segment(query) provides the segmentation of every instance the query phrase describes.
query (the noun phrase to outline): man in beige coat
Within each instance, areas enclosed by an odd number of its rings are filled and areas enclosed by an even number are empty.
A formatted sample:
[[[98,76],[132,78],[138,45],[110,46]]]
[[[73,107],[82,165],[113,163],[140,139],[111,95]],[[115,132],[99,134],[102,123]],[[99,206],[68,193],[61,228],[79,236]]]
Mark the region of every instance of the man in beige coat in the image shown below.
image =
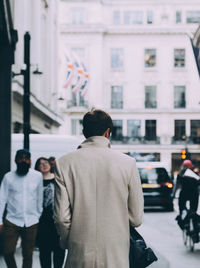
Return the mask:
[[[112,119],[108,114],[100,110],[95,110],[86,113],[83,119],[83,133],[86,139],[79,147],[78,150],[62,157],[56,161],[56,168],[55,173],[56,177],[55,200],[55,221],[61,240],[62,247],[68,249],[68,253],[65,268],[129,268],[129,224],[136,227],[142,223],[143,211],[143,198],[141,184],[136,164],[134,159],[126,155],[113,150],[110,147],[109,139],[112,128]]]

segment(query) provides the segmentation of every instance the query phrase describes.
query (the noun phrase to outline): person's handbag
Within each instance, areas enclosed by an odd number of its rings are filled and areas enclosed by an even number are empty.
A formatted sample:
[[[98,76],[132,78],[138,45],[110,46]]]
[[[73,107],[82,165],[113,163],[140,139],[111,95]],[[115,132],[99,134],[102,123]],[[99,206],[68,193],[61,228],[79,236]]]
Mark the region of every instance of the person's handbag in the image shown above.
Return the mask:
[[[151,248],[147,247],[147,246],[142,236],[136,231],[134,227],[130,226],[130,247],[129,256],[130,268],[144,268],[148,266],[153,263],[153,262],[158,260],[155,254]]]

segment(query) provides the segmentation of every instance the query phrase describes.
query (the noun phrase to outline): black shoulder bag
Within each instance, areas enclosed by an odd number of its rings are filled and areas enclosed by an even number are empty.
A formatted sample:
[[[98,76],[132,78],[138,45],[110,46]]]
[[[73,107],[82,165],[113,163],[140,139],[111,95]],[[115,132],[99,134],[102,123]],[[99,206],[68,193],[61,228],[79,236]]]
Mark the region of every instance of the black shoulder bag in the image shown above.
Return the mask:
[[[155,261],[157,261],[158,260],[152,249],[147,247],[147,246],[142,236],[136,231],[134,227],[130,226],[130,250],[129,254],[130,268],[144,268],[148,266]]]

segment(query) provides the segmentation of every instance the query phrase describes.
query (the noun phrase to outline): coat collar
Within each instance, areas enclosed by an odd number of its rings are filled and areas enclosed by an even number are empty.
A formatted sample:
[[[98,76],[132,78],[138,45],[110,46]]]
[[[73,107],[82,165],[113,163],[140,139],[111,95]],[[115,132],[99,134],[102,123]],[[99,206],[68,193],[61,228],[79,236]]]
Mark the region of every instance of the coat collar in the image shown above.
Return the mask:
[[[97,147],[107,148],[109,147],[110,149],[110,143],[109,139],[103,136],[93,136],[89,138],[82,142],[78,147],[78,149],[82,148]]]

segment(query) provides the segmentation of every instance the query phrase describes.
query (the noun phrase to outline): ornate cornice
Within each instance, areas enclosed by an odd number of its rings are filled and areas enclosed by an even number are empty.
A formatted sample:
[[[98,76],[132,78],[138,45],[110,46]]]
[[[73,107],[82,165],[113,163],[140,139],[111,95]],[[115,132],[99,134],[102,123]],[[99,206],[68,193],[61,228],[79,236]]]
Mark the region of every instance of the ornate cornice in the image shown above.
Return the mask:
[[[100,34],[98,33],[109,35],[107,34],[116,35],[190,35],[195,32],[195,27],[186,28],[184,27],[154,27],[148,28],[147,26],[135,27],[123,26],[119,27],[111,26],[107,26],[100,24],[92,25],[76,26],[69,24],[62,24],[60,27],[60,32],[63,34],[76,34],[93,33]]]

